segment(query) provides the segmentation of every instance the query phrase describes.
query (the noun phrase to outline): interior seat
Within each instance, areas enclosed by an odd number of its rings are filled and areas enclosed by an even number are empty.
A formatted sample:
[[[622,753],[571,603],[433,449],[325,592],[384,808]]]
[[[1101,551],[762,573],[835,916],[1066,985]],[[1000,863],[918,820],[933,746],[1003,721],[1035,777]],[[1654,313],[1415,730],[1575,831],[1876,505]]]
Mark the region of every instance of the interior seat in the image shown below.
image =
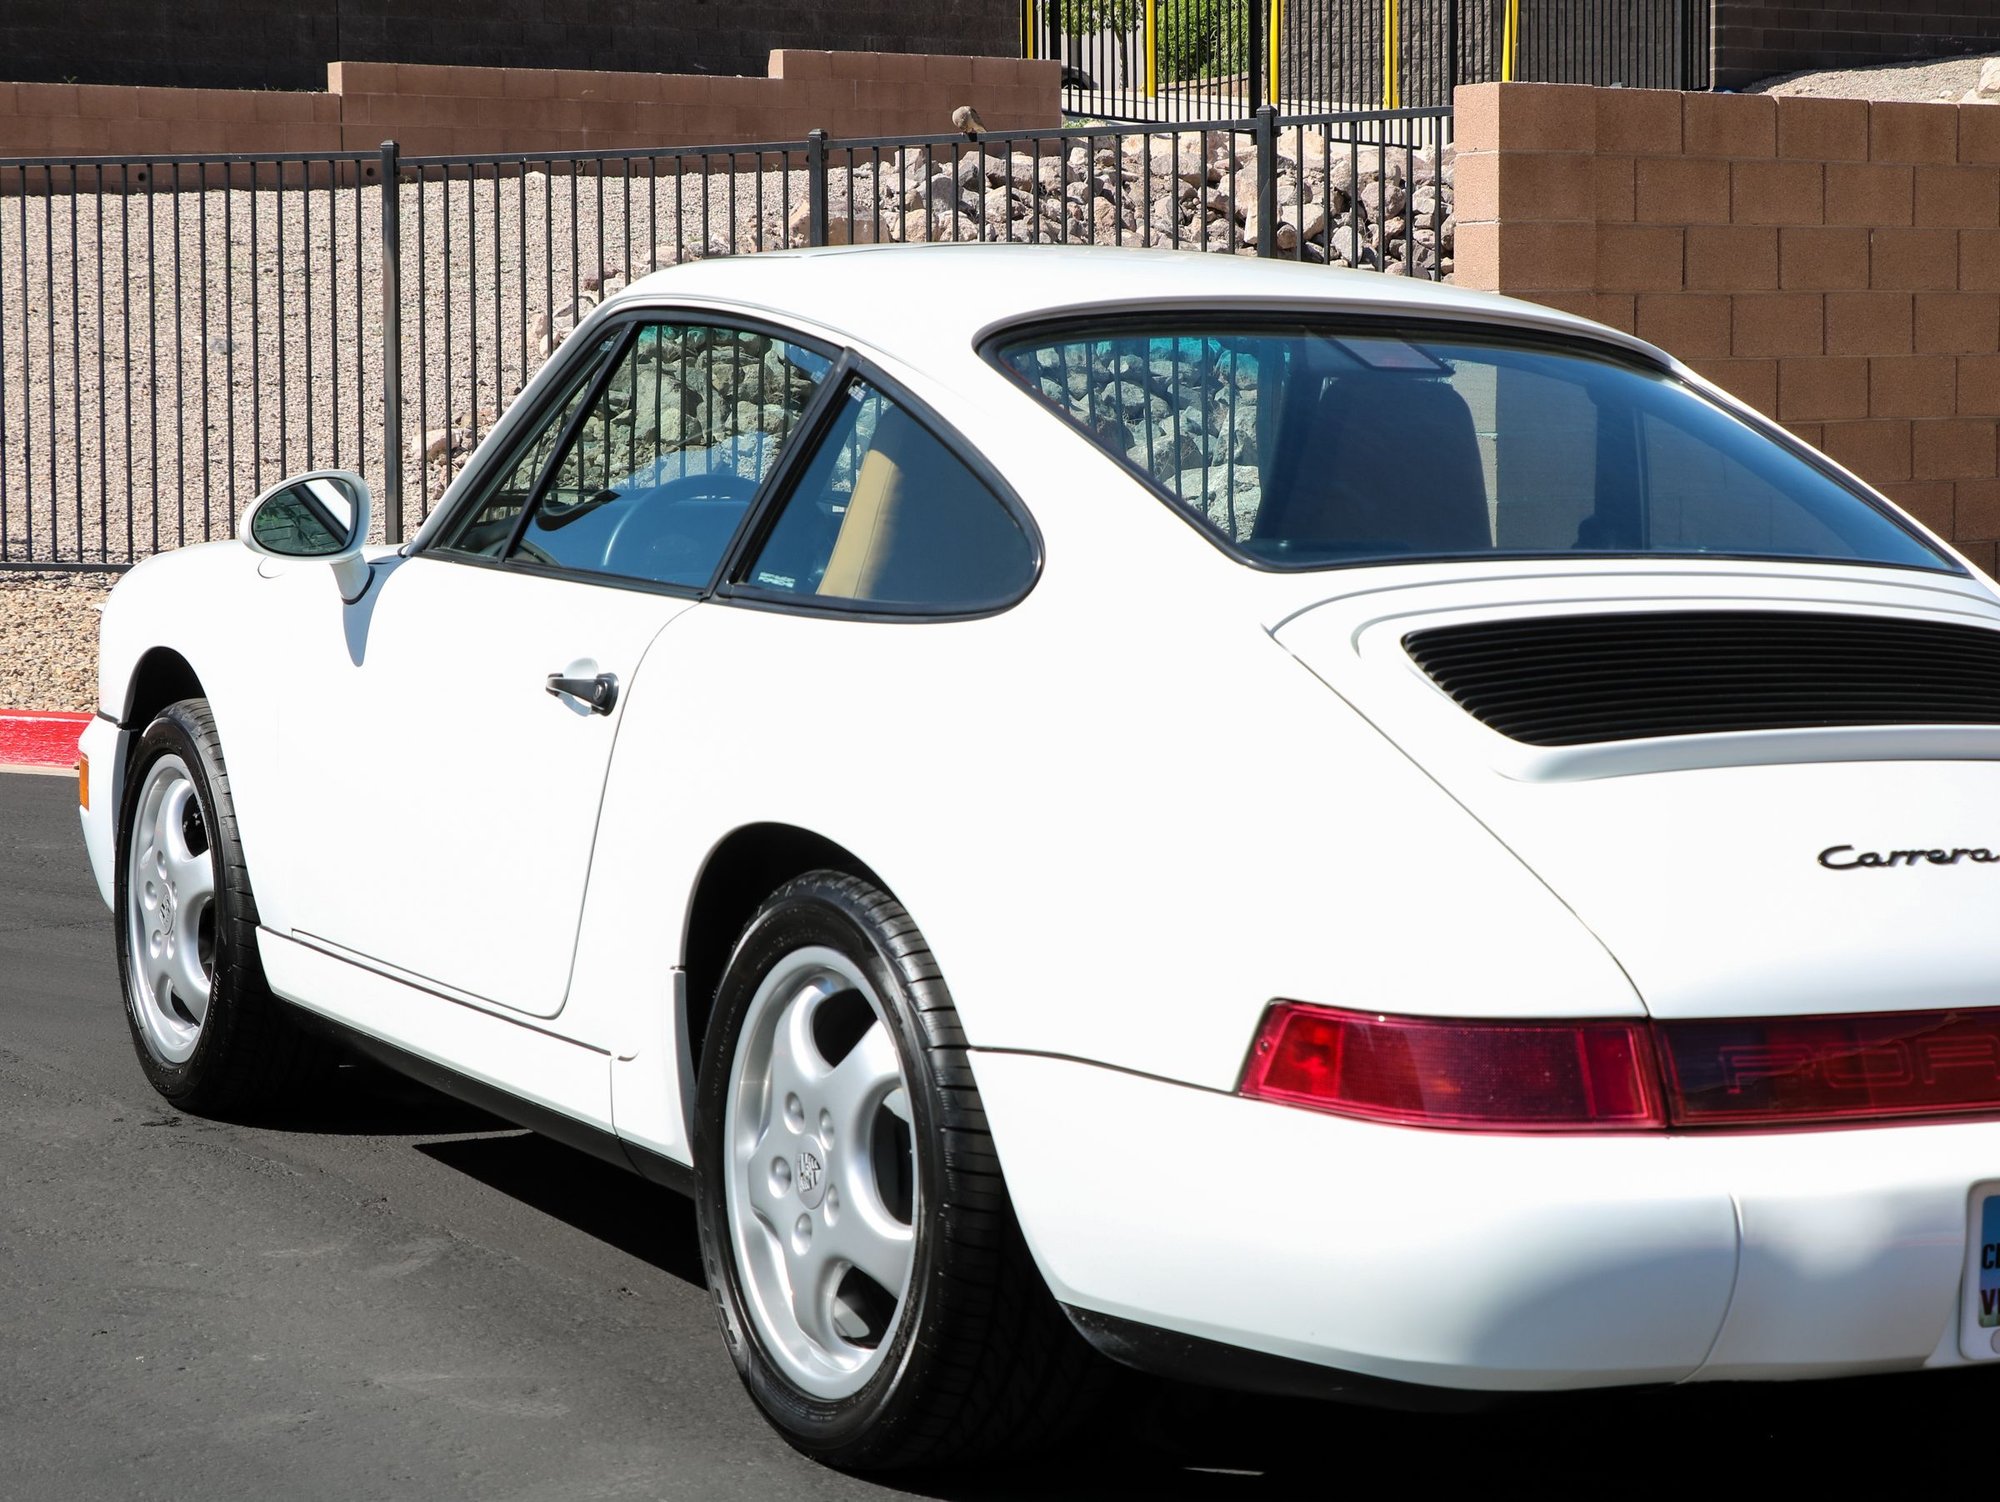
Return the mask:
[[[1319,401],[1297,463],[1288,503],[1270,517],[1271,533],[1311,548],[1347,548],[1366,554],[1440,554],[1490,550],[1493,542],[1484,473],[1473,417],[1462,396],[1442,379],[1372,373],[1331,381]]]

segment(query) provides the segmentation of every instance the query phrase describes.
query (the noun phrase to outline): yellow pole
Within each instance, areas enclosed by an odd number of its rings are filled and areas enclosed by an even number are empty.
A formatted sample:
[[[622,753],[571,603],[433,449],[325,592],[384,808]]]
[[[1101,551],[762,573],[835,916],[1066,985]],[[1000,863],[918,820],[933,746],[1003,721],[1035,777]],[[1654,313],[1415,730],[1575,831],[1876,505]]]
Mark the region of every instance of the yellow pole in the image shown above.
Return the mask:
[[[1507,0],[1504,22],[1502,60],[1502,81],[1514,81],[1515,62],[1519,39],[1519,0]]]
[[[1270,10],[1268,24],[1268,99],[1275,107],[1279,101],[1280,36],[1283,17],[1283,0],[1270,0]]]
[[[1036,0],[1022,0],[1023,57],[1031,60],[1036,58],[1036,11],[1037,7]]]
[[[1146,94],[1148,98],[1157,98],[1158,88],[1157,5],[1157,0],[1144,0],[1144,37]]]
[[[1401,107],[1398,75],[1400,46],[1399,29],[1399,0],[1384,0],[1383,47],[1383,109],[1396,109]]]

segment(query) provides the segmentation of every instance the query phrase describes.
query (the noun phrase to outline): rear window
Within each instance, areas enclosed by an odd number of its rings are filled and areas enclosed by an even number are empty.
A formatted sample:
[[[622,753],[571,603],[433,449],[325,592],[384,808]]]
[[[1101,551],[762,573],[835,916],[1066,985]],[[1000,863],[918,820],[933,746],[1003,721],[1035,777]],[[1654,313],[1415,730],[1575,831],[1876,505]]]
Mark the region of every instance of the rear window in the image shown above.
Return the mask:
[[[1660,371],[1576,350],[1482,337],[1332,326],[1219,328],[1190,321],[1182,327],[1130,326],[1036,335],[1000,342],[994,354],[1005,369],[1227,547],[1260,566],[1305,569],[1419,557],[1665,554],[1850,561],[1957,571],[1957,565],[1861,493]]]

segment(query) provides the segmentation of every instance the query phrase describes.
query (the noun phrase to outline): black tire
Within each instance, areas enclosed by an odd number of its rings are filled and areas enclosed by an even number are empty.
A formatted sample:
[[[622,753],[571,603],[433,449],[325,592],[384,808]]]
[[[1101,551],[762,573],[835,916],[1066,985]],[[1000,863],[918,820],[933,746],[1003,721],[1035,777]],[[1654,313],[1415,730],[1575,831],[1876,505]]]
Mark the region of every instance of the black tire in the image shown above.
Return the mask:
[[[242,851],[220,742],[206,699],[186,699],[168,706],[147,726],[134,746],[119,818],[116,852],[115,924],[120,982],[128,1025],[143,1072],[156,1091],[177,1108],[198,1115],[225,1115],[264,1103],[297,1083],[314,1049],[267,987],[257,946],[258,913]],[[184,848],[196,858],[206,854],[213,883],[199,928],[199,963],[210,975],[206,997],[192,999],[170,984],[168,997],[154,1001],[134,922],[155,923],[161,907],[133,909],[134,840],[145,837],[137,826],[156,772],[162,785],[191,787],[192,797],[182,796]]]
[[[916,925],[897,901],[865,880],[820,870],[791,881],[761,906],[736,945],[720,985],[703,1052],[694,1131],[698,1218],[706,1271],[725,1339],[747,1389],[771,1423],[794,1447],[824,1463],[848,1470],[878,1470],[951,1462],[1004,1449],[1030,1449],[1061,1437],[1085,1412],[1102,1379],[1101,1365],[1057,1308],[1027,1252],[1004,1185],[950,994]],[[871,1374],[857,1391],[827,1399],[801,1386],[773,1354],[747,1296],[724,1183],[732,1167],[724,1126],[732,1089],[731,1074],[759,986],[805,950],[836,951],[867,978],[897,1052],[909,1103],[908,1141],[914,1145],[913,1246],[907,1291],[885,1321]],[[825,1180],[838,1189],[844,1164],[829,1148]]]

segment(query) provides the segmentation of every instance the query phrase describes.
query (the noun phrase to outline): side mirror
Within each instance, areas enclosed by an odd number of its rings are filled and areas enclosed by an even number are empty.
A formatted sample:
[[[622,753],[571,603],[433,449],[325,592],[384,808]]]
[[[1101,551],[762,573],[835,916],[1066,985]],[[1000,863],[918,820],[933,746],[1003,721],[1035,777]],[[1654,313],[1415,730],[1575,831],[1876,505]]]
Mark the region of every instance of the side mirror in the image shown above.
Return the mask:
[[[344,600],[356,600],[366,589],[370,573],[360,553],[367,538],[371,520],[372,494],[362,477],[350,471],[321,470],[287,478],[259,495],[244,513],[239,528],[239,539],[256,554],[286,560],[322,559],[332,566]]]

